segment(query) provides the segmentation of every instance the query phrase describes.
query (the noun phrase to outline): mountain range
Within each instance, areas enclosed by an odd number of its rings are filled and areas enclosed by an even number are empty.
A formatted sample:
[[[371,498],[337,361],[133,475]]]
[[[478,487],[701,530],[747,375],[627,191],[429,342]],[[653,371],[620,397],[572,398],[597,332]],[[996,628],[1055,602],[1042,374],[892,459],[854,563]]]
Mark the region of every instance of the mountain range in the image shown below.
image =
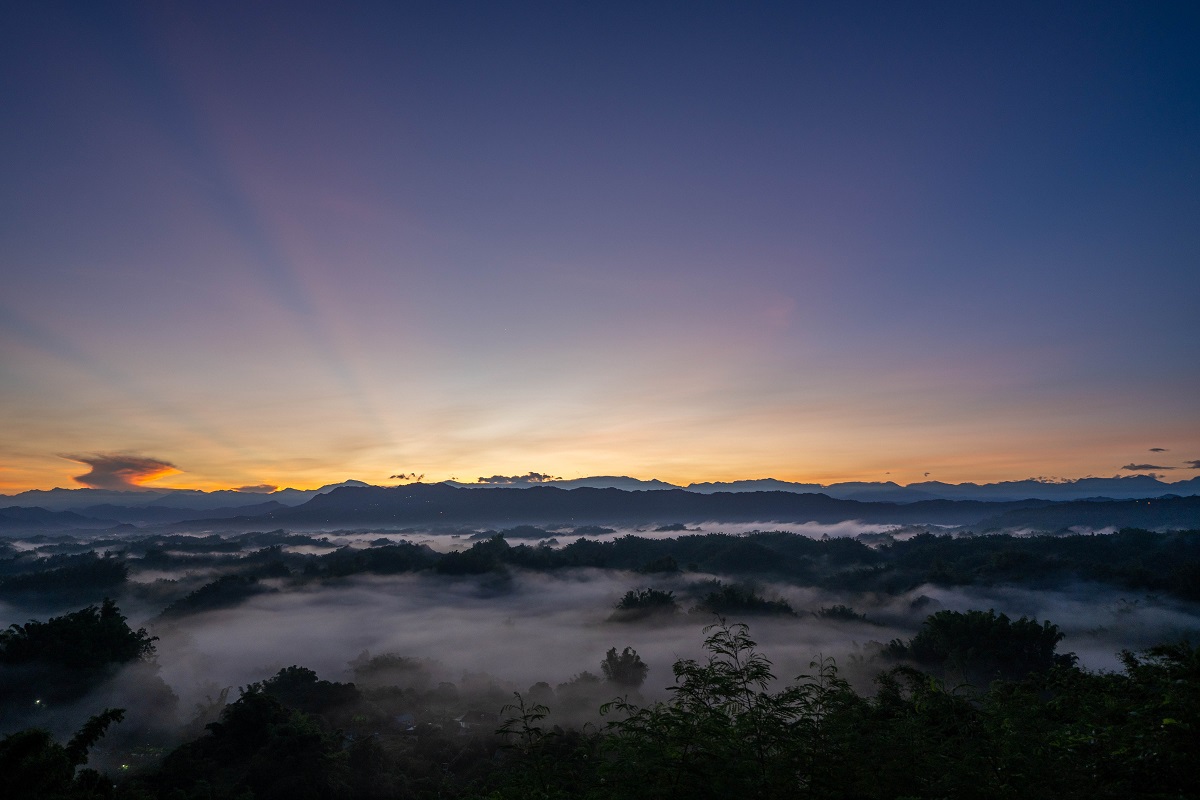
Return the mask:
[[[371,526],[425,526],[542,524],[568,527],[591,524],[643,525],[686,522],[839,522],[851,519],[867,523],[975,526],[984,529],[1028,528],[1050,530],[1076,527],[1200,527],[1200,478],[1168,484],[1148,476],[1083,480],[1064,483],[1025,481],[981,485],[929,482],[904,486],[892,483],[842,483],[826,487],[767,480],[696,484],[685,487],[618,476],[585,479],[501,484],[408,484],[386,488],[352,480],[311,490],[284,489],[269,493],[179,490],[124,492],[90,489],[34,491],[0,499],[0,532],[60,532],[114,529],[124,526],[169,527],[179,530],[224,530],[275,527],[319,529]]]
[[[644,480],[623,476],[595,476],[576,479],[530,480],[518,477],[499,482],[480,483],[444,482],[457,488],[482,489],[552,487],[565,489],[586,488],[612,488],[628,490],[683,490],[700,493],[781,491],[806,494],[817,493],[840,499],[867,501],[913,502],[940,499],[991,501],[1031,500],[1140,499],[1159,497],[1170,494],[1185,496],[1200,494],[1200,477],[1169,483],[1150,475],[1132,475],[1107,478],[1090,477],[1072,480],[1052,481],[1033,479],[983,484],[970,483],[954,484],[937,481],[928,481],[902,485],[892,482],[845,482],[830,484],[788,482],[771,478],[677,485],[658,480]]]
[[[186,489],[107,490],[94,488],[31,490],[12,495],[0,495],[0,506],[38,507],[50,511],[83,511],[101,508],[111,511],[119,509],[159,509],[166,508],[187,512],[194,517],[197,511],[240,508],[273,502],[286,506],[297,506],[320,494],[342,487],[364,487],[370,485],[354,479],[313,489],[284,488],[265,493],[230,490],[207,491]]]
[[[703,493],[684,490],[634,491],[612,488],[561,489],[557,487],[501,488],[483,492],[440,484],[413,484],[399,487],[346,487],[314,498],[300,507],[272,512],[251,519],[227,520],[226,525],[252,522],[298,528],[319,528],[331,526],[419,526],[536,524],[563,527],[598,524],[639,526],[671,522],[806,522],[833,523],[852,520],[868,523],[975,526],[982,530],[1023,527],[1055,530],[1076,525],[1200,528],[1200,496],[1129,500],[1058,501],[1046,500],[987,501],[934,499],[905,503],[840,499],[825,494],[776,491]]]

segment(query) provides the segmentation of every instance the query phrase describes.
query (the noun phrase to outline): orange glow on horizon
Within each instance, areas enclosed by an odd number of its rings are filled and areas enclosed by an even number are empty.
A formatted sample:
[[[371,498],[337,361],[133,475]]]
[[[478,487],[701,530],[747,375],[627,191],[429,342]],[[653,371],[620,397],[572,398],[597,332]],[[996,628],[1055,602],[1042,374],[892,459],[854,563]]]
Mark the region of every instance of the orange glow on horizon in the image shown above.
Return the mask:
[[[172,467],[163,467],[147,473],[140,474],[129,479],[131,486],[141,487],[153,481],[173,475],[182,474],[182,470]],[[159,488],[157,487],[147,487],[150,488]]]

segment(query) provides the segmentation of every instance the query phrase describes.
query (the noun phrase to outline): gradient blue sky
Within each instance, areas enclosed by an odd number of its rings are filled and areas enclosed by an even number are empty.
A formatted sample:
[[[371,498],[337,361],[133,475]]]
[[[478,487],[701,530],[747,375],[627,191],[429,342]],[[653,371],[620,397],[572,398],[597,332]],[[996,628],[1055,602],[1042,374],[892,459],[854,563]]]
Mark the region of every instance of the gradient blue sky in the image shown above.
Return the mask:
[[[499,473],[627,474],[682,482],[770,476],[796,480],[983,480],[1125,474],[1124,466],[1174,467],[1167,478],[1197,475],[1186,462],[1200,458],[1200,6],[1194,3],[562,3],[6,3],[0,11],[0,491],[70,485],[99,457],[131,458],[127,480],[154,486],[314,485],[351,476],[378,483],[401,471],[462,480]]]

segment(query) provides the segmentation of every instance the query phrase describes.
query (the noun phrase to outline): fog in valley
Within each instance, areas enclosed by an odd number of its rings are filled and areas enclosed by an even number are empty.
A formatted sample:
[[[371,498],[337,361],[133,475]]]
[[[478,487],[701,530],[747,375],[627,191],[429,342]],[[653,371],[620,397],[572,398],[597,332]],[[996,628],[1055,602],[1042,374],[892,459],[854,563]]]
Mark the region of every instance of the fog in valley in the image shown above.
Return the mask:
[[[716,586],[736,584],[769,601],[784,601],[793,613],[725,613],[728,622],[746,622],[777,677],[786,680],[809,672],[813,659],[830,656],[857,689],[870,693],[874,676],[893,665],[880,657],[887,642],[912,637],[928,615],[940,610],[985,610],[1056,623],[1066,636],[1057,651],[1076,653],[1083,668],[1119,670],[1118,652],[1199,635],[1200,605],[1174,597],[1079,580],[1053,585],[919,585],[901,592],[833,590],[742,569],[733,574],[695,568],[656,572],[586,567],[535,570],[512,566],[479,574],[449,575],[430,570],[389,574],[354,574],[306,580],[286,574],[256,578],[249,593],[216,609],[164,614],[171,604],[224,576],[242,574],[265,553],[310,557],[366,553],[383,545],[406,541],[439,553],[465,552],[495,532],[462,530],[455,532],[335,532],[297,537],[267,550],[237,549],[234,538],[175,534],[178,549],[161,548],[130,558],[135,548],[112,536],[97,541],[40,538],[9,542],[27,556],[95,552],[125,555],[130,575],[114,597],[133,629],[144,627],[157,638],[154,663],[130,665],[86,698],[61,708],[40,707],[2,721],[6,732],[34,722],[64,735],[102,707],[123,706],[135,723],[168,728],[211,722],[222,701],[236,699],[239,689],[294,665],[308,667],[326,681],[355,682],[354,667],[380,656],[399,656],[418,667],[393,677],[395,686],[431,691],[439,686],[494,713],[517,692],[528,694],[540,681],[560,690],[540,693],[554,721],[574,725],[599,721],[598,705],[630,690],[594,680],[609,648],[633,648],[650,669],[636,696],[648,701],[666,698],[676,660],[703,657],[704,629],[719,617],[698,605]],[[556,550],[580,539],[611,543],[629,536],[662,541],[705,533],[728,533],[747,543],[764,526],[691,523],[636,530],[595,529],[585,536],[569,530],[538,538],[538,529],[512,529],[506,542]],[[834,525],[770,525],[813,540],[899,541],[925,531],[848,522]],[[0,605],[5,623],[42,620],[80,608],[79,596],[8,595]],[[646,589],[673,593],[676,612],[622,621],[613,610],[627,592]]]

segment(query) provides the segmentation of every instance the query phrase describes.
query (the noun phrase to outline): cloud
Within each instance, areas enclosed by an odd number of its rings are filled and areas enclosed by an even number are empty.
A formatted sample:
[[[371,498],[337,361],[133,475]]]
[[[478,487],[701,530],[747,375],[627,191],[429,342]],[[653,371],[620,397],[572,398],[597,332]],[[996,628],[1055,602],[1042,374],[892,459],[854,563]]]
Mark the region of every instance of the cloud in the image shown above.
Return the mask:
[[[412,473],[400,473],[389,476],[390,479],[419,482],[423,480],[425,474],[418,474],[414,472]]]
[[[1184,462],[1189,465],[1188,469],[1200,469],[1200,460],[1189,460]]]
[[[649,585],[674,592],[688,605],[695,601],[695,581],[703,575],[648,577],[614,570],[577,569],[548,574],[514,570],[503,591],[490,590],[485,579],[445,580],[435,575],[355,576],[333,584],[259,595],[232,609],[196,615],[155,633],[163,637],[157,649],[163,677],[181,698],[181,709],[204,697],[198,688],[214,681],[223,686],[246,685],[293,663],[308,666],[328,680],[353,680],[345,665],[358,652],[395,653],[439,663],[435,679],[463,683],[465,673],[487,673],[511,689],[523,689],[539,679],[555,684],[586,668],[594,672],[608,647],[632,645],[652,669],[643,693],[656,698],[671,681],[671,664],[679,657],[701,657],[702,627],[713,619],[688,613],[658,627],[604,625],[614,603],[629,589]],[[1127,602],[1138,594],[1083,583],[1049,591],[1022,587],[938,587],[925,584],[899,596],[856,595],[762,581],[757,586],[762,594],[785,597],[794,608],[809,611],[838,602],[851,605],[881,626],[857,629],[807,616],[803,620],[762,618],[750,621],[753,636],[781,676],[801,675],[816,654],[832,655],[847,668],[862,638],[886,641],[915,634],[927,614],[940,608],[962,611],[989,608],[1059,624],[1068,637],[1059,651],[1077,651],[1088,668],[1120,669],[1114,652],[1150,646],[1197,627],[1196,609],[1149,599]],[[931,609],[915,608],[912,603],[923,595],[937,601]],[[395,625],[397,619],[412,620],[413,624]]]
[[[261,484],[257,485],[250,485],[238,487],[233,490],[241,493],[264,494],[273,492],[278,488],[276,485],[266,484]]]
[[[1123,470],[1132,471],[1161,470],[1171,470],[1178,469],[1177,467],[1146,464],[1132,464],[1132,463],[1122,467]]]
[[[1168,448],[1156,447],[1151,447],[1153,448],[1149,448],[1149,452],[1166,452]]]
[[[525,475],[511,476],[496,475],[489,477],[479,477],[476,482],[484,484],[494,484],[539,483],[561,480],[563,478],[540,473],[532,472]]]
[[[491,576],[452,578],[426,572],[384,576],[362,575],[297,587],[285,581],[274,585],[281,590],[257,595],[232,608],[193,615],[155,628],[161,676],[179,697],[179,710],[189,709],[222,686],[243,686],[293,664],[309,667],[328,680],[354,680],[347,663],[365,649],[375,655],[390,653],[426,660],[435,681],[453,682],[469,697],[469,685],[481,686],[493,678],[505,691],[524,690],[534,681],[563,682],[584,669],[596,672],[607,648],[633,646],[652,670],[641,690],[650,701],[666,696],[677,658],[702,658],[703,626],[713,621],[708,615],[684,614],[658,625],[606,624],[605,619],[625,592],[647,586],[673,592],[689,608],[711,576],[730,581],[730,576],[695,573],[653,575],[583,568],[541,573],[513,568],[502,582]],[[1066,636],[1058,651],[1075,651],[1087,669],[1121,670],[1115,652],[1176,640],[1200,625],[1196,606],[1084,582],[1051,589],[1016,586],[919,586],[899,595],[861,594],[775,582],[759,575],[758,592],[786,599],[796,609],[810,612],[834,604],[848,604],[877,624],[870,627],[814,617],[752,619],[751,633],[782,678],[802,674],[817,654],[835,657],[845,676],[865,688],[870,685],[873,645],[856,643],[914,636],[927,614],[937,610],[995,609],[1015,619],[1022,615],[1059,624]],[[833,526],[808,524],[789,527],[810,536],[849,536],[886,527],[843,522]],[[161,594],[121,603],[135,628],[162,608]],[[17,601],[0,607],[7,620],[42,618],[57,613]],[[214,578],[214,573],[172,574],[180,594]],[[359,536],[331,536],[330,549],[376,539],[378,532]],[[125,705],[130,699],[95,695],[88,700],[91,709]],[[423,533],[412,534],[452,547],[462,539]],[[610,698],[604,685],[587,713]],[[64,737],[79,726],[78,714],[64,729]],[[551,702],[551,711],[569,719],[560,705]],[[157,573],[138,570],[140,582]],[[719,526],[731,534],[746,530]],[[604,535],[614,539],[628,530]]]
[[[94,454],[90,455],[62,455],[63,458],[89,466],[91,471],[73,478],[76,482],[88,487],[102,489],[121,490],[140,489],[144,483],[169,475],[181,472],[176,466],[169,462],[154,458],[127,454]]]

